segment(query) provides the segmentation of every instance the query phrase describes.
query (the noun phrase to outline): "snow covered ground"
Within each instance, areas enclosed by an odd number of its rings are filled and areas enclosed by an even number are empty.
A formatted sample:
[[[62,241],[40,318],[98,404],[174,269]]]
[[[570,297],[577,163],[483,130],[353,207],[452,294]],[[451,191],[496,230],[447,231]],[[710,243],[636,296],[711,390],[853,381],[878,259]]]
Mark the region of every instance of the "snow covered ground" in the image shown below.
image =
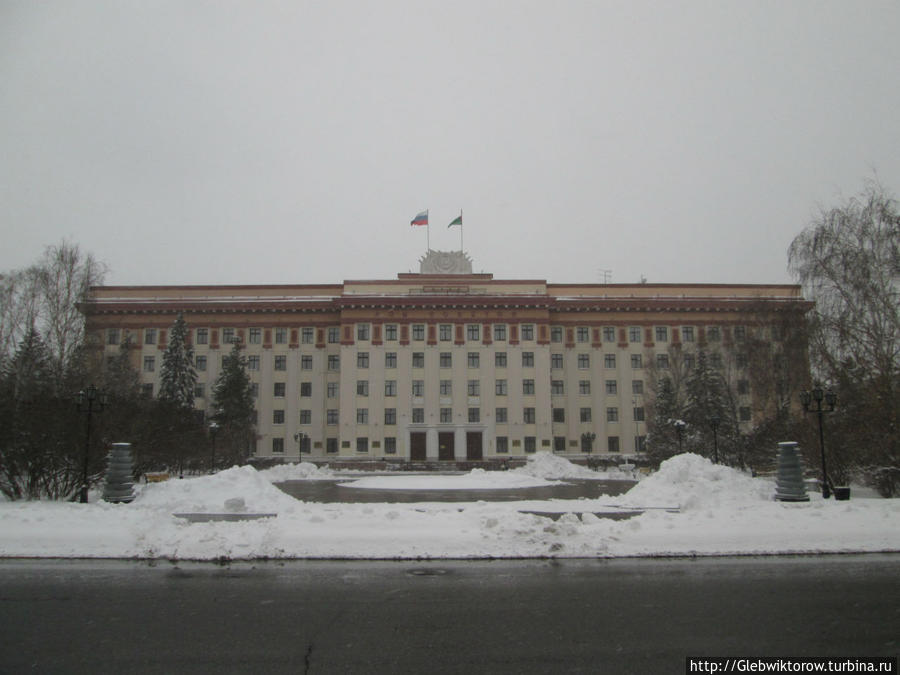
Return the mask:
[[[853,496],[850,501],[836,502],[812,493],[810,503],[774,502],[774,481],[749,476],[694,455],[682,455],[669,460],[624,495],[598,499],[509,502],[374,504],[322,504],[297,501],[271,484],[286,480],[337,480],[361,489],[505,489],[548,484],[568,478],[616,478],[580,467],[547,453],[539,453],[523,468],[500,472],[475,470],[466,474],[439,476],[349,474],[307,464],[283,466],[264,471],[240,466],[209,476],[136,486],[137,497],[131,504],[35,502],[0,502],[0,556],[214,559],[295,558],[449,558],[594,557],[900,551],[900,500]],[[173,513],[277,513],[256,521],[191,523]],[[612,520],[594,514],[643,510],[628,520]],[[563,514],[557,521],[522,511]]]

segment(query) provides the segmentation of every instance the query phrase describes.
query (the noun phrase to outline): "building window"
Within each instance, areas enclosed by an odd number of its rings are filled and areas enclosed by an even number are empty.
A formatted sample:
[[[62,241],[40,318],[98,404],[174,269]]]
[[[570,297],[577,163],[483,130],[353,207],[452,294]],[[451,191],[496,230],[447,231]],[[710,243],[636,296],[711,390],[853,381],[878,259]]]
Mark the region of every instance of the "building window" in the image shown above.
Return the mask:
[[[580,422],[585,423],[590,423],[592,420],[592,409],[589,407],[582,407],[579,411],[579,416]]]
[[[564,384],[564,380],[551,380],[551,396],[563,396],[565,392]]]
[[[613,453],[617,453],[620,451],[619,442],[619,436],[611,436],[607,438],[608,452]]]
[[[279,425],[284,423],[285,419],[284,410],[282,409],[273,410],[273,424]]]
[[[120,330],[116,328],[107,329],[107,345],[118,345],[120,341]]]
[[[607,422],[618,422],[618,407],[608,407],[606,412],[607,412],[606,418]]]
[[[524,341],[534,341],[534,324],[522,324],[521,327],[521,339]]]
[[[738,394],[744,395],[749,394],[750,388],[750,384],[748,380],[742,379],[737,382],[737,388]]]
[[[607,369],[616,369],[616,354],[604,354],[604,367]]]
[[[393,397],[397,396],[397,380],[385,380],[385,386],[384,393],[385,397]]]
[[[369,439],[366,437],[361,437],[356,439],[356,451],[359,453],[368,453],[369,447]]]
[[[418,407],[412,409],[412,423],[421,424],[425,422],[424,413],[424,408]]]
[[[500,396],[506,396],[508,391],[507,388],[507,379],[497,379],[495,382],[495,395]]]
[[[148,399],[153,397],[153,383],[146,383],[141,385],[141,394],[143,397]]]
[[[563,330],[561,326],[551,326],[551,343],[561,343],[563,340]]]
[[[275,344],[286,344],[288,341],[288,331],[286,327],[277,327],[275,330]]]
[[[470,407],[468,410],[468,423],[480,423],[480,408],[474,407]]]
[[[590,354],[577,354],[577,366],[579,370],[586,370],[590,369]]]
[[[633,326],[628,329],[629,341],[631,343],[637,343],[641,342],[641,328]]]
[[[564,365],[563,354],[551,354],[551,369],[562,369]]]
[[[467,392],[468,396],[480,396],[480,380],[474,379],[470,379],[467,383]]]
[[[328,382],[326,386],[327,394],[327,398],[337,398],[339,395],[339,382]]]
[[[398,332],[398,328],[396,324],[386,324],[384,327],[384,335],[386,341],[397,341]]]
[[[357,324],[357,341],[368,341],[370,338],[370,324],[366,323]]]
[[[683,342],[695,342],[695,332],[693,326],[682,326],[681,329],[681,336]]]
[[[617,380],[605,380],[605,391],[607,395],[617,395]]]
[[[495,367],[500,368],[507,368],[507,352],[495,352]]]
[[[301,340],[303,344],[313,344],[314,340],[314,329],[311,327],[303,327],[301,330]]]
[[[277,382],[273,384],[273,396],[277,398],[283,398],[285,395],[285,388],[286,386],[284,382]]]
[[[588,327],[584,326],[580,326],[576,328],[576,338],[577,342],[581,343],[585,343],[589,342],[590,338],[590,332]]]
[[[721,340],[721,334],[720,327],[716,326],[708,326],[706,332],[706,337],[709,342],[717,342]]]
[[[311,425],[311,410],[307,409],[300,409],[299,425]]]
[[[476,341],[480,340],[480,324],[467,324],[466,328],[468,341]]]
[[[284,454],[284,438],[272,438],[272,452],[275,454]]]
[[[643,407],[633,407],[633,419],[637,422],[644,421],[645,417],[644,418],[645,412]]]
[[[338,438],[326,438],[326,453],[330,454],[334,454],[338,453]]]
[[[196,370],[204,373],[207,369],[207,357],[204,355],[198,355],[195,360],[196,366]]]
[[[669,359],[668,354],[656,354],[656,367],[659,369],[669,369]]]
[[[208,344],[209,338],[209,328],[197,328],[196,331],[196,341],[198,345],[200,344],[204,345]]]
[[[257,355],[252,355],[247,357],[247,369],[250,371],[260,371],[260,357]]]
[[[396,425],[396,408],[384,408],[384,425]]]
[[[385,352],[385,368],[392,369],[397,367],[397,352]]]
[[[369,384],[368,380],[358,380],[357,385],[356,392],[357,396],[366,397],[369,395]]]
[[[412,380],[412,397],[420,397],[424,396],[424,380]]]
[[[683,357],[683,365],[686,370],[690,370],[694,368],[696,361],[694,354],[685,353]]]
[[[734,339],[738,342],[742,342],[746,340],[746,327],[742,325],[734,326]]]
[[[655,330],[657,342],[668,342],[668,328],[663,326],[658,326]]]
[[[157,342],[157,330],[154,328],[145,329],[144,338],[144,343],[147,345],[155,345]]]
[[[632,369],[642,369],[642,354],[633,354],[630,356],[631,366]]]
[[[254,382],[250,384],[250,386],[251,396],[254,398],[258,398],[259,394],[259,384],[255,382]]]
[[[553,444],[554,452],[566,452],[566,438],[563,436],[555,436],[553,439]]]
[[[337,425],[339,422],[339,410],[335,409],[328,409],[326,412],[326,425]]]
[[[448,424],[452,423],[452,408],[442,407],[440,410],[440,422],[443,424]]]
[[[424,341],[425,337],[425,324],[412,324],[412,339],[415,341]]]
[[[535,407],[525,407],[523,410],[523,422],[526,424],[535,424]]]
[[[529,368],[534,367],[534,353],[529,351],[527,352],[522,352],[522,367]]]
[[[286,355],[276,355],[274,359],[274,370],[279,371],[286,371],[287,359]]]
[[[554,423],[565,423],[565,408],[552,408],[552,419]]]
[[[711,368],[717,369],[721,369],[723,364],[721,354],[717,352],[713,352],[709,354],[709,364]]]
[[[225,344],[230,344],[234,343],[235,339],[235,328],[222,328],[222,342]]]
[[[579,395],[591,395],[591,384],[590,380],[579,380]]]
[[[369,366],[369,352],[357,352],[357,369],[367,369]]]
[[[356,408],[356,423],[362,425],[368,424],[368,408]]]
[[[499,407],[495,409],[495,423],[500,424],[507,424],[507,407]]]
[[[327,333],[327,342],[330,344],[340,344],[340,326],[329,326]]]
[[[525,453],[531,454],[536,452],[536,437],[532,436],[526,436],[524,439],[524,449]]]
[[[313,359],[311,355],[301,355],[301,370],[308,371],[312,370],[313,364]]]
[[[396,454],[396,437],[384,437],[384,450],[385,454]]]
[[[452,381],[448,379],[444,379],[439,381],[439,395],[443,397],[450,396],[452,395]]]
[[[505,341],[507,338],[507,326],[504,324],[495,324],[494,327],[494,341]]]
[[[636,395],[642,395],[644,392],[644,384],[643,380],[632,380],[632,393]]]
[[[195,385],[194,392],[194,398],[205,398],[205,387],[203,383],[199,383]]]
[[[642,435],[637,435],[639,436],[635,436],[635,452],[644,452],[646,449],[646,436]]]
[[[508,437],[504,436],[499,436],[495,438],[496,442],[496,452],[499,454],[508,454]]]
[[[301,382],[300,385],[300,397],[312,397],[312,382]]]
[[[605,342],[616,342],[615,332],[615,328],[610,326],[606,326],[602,328],[603,340]]]
[[[261,344],[262,329],[260,328],[249,328],[249,344]]]
[[[747,354],[742,353],[736,354],[735,361],[736,367],[740,369],[747,369],[749,363]]]
[[[750,407],[739,407],[739,417],[740,421],[745,422],[750,421],[752,416],[751,415],[751,411]]]
[[[468,352],[467,357],[467,362],[468,368],[476,369],[480,367],[480,360],[478,352]]]
[[[535,391],[534,379],[523,379],[523,395],[534,395]]]
[[[412,352],[412,368],[424,368],[425,364],[424,352]]]
[[[441,352],[439,356],[439,362],[440,368],[452,368],[452,352]]]
[[[776,325],[771,327],[771,337],[773,341],[782,341],[782,332],[781,327]]]
[[[439,329],[439,337],[440,341],[446,342],[452,340],[453,326],[450,324],[440,324]]]
[[[145,356],[143,360],[143,368],[144,372],[155,372],[155,357],[151,356]]]

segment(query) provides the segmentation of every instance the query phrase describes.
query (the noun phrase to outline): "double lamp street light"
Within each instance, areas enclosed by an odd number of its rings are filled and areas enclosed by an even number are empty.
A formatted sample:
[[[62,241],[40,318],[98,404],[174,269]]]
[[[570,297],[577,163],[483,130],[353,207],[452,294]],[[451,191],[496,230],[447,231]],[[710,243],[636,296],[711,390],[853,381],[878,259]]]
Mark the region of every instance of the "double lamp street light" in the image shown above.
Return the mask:
[[[101,413],[108,403],[108,398],[106,392],[99,390],[92,384],[75,395],[76,407],[79,412],[85,412],[87,416],[85,442],[83,457],[82,483],[80,491],[79,503],[88,503],[88,475],[92,417],[94,413]]]
[[[823,413],[834,412],[837,399],[836,395],[832,390],[824,391],[820,388],[816,388],[810,391],[801,391],[800,397],[804,412],[816,414],[818,418],[819,436],[822,470],[822,492],[823,498],[829,498],[833,489],[827,471],[824,441]],[[823,401],[827,404],[828,408],[823,408]],[[809,407],[815,401],[815,408]]]

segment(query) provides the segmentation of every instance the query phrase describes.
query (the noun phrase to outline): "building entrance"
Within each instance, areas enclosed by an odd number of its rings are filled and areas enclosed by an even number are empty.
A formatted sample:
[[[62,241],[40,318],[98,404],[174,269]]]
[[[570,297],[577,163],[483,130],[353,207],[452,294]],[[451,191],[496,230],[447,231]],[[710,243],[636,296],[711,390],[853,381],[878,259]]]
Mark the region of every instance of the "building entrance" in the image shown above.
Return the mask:
[[[482,432],[466,432],[466,444],[467,452],[466,456],[467,460],[483,460],[482,439]]]
[[[426,432],[410,432],[410,461],[426,461]]]
[[[455,459],[454,446],[454,432],[439,432],[438,436],[439,452],[439,460],[449,460],[451,461]]]

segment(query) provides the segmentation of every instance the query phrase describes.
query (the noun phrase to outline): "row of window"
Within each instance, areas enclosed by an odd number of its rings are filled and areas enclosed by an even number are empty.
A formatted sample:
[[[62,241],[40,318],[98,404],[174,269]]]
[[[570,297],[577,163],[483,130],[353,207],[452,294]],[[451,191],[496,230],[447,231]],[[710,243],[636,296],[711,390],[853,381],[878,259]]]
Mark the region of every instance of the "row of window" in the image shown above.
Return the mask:
[[[495,440],[496,454],[508,454],[511,448],[523,448],[525,453],[529,454],[537,452],[537,436],[526,436],[521,439],[511,439],[507,436],[496,436]],[[581,441],[572,440],[567,444],[571,447],[580,447],[581,451],[588,453],[593,451],[593,439],[582,437]],[[397,437],[383,437],[383,452],[387,455],[397,454]],[[285,454],[285,438],[276,436],[272,441],[272,454]],[[356,453],[368,453],[370,448],[370,439],[366,437],[356,437]],[[620,440],[618,436],[608,436],[607,441],[607,452],[616,453],[620,452]],[[338,454],[339,440],[336,438],[325,438],[326,454]],[[557,452],[564,452],[567,448],[566,437],[553,437],[553,449]],[[309,437],[301,438],[300,453],[310,453]],[[635,436],[635,447],[639,451],[643,449],[646,438],[642,436]],[[376,450],[382,448],[382,441],[372,440],[371,447]],[[350,441],[345,441],[341,444],[347,448],[351,447]],[[544,445],[548,445],[548,441],[544,441]]]

